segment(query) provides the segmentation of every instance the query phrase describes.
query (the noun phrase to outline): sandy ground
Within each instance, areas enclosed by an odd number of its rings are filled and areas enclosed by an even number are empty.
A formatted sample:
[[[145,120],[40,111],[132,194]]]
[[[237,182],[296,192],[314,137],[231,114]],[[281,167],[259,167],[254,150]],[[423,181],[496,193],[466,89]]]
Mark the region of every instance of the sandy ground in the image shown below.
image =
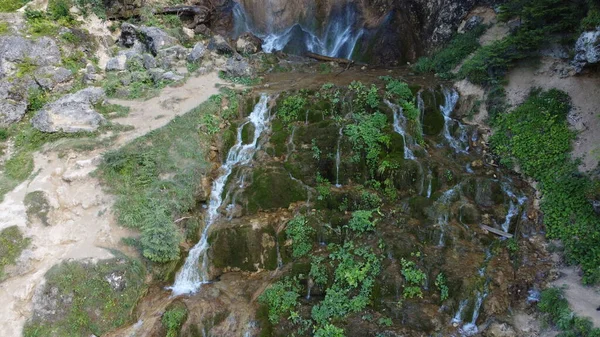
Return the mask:
[[[600,328],[600,311],[595,310],[600,306],[600,286],[590,287],[582,285],[578,269],[575,267],[560,267],[561,277],[551,283],[551,286],[556,287],[563,288],[565,297],[569,302],[571,309],[579,316],[589,318],[593,323],[595,327]]]
[[[536,68],[532,66],[521,66],[514,69],[508,74],[507,97],[509,104],[516,106],[524,101],[533,86],[545,89],[557,88],[568,93],[573,100],[573,109],[569,116],[569,123],[579,133],[574,145],[573,158],[582,158],[581,171],[590,171],[597,167],[600,156],[600,76],[582,75],[563,77],[567,65],[563,61],[550,58],[543,58],[540,66]]]
[[[13,276],[0,284],[0,335],[4,337],[20,336],[26,319],[31,315],[32,299],[36,289],[43,283],[46,271],[62,261],[69,259],[100,259],[112,257],[105,248],[127,249],[120,244],[121,238],[136,234],[117,226],[111,210],[113,197],[103,192],[98,180],[89,176],[97,167],[106,148],[84,153],[71,153],[61,158],[52,149],[34,154],[35,168],[32,177],[7,194],[0,206],[0,229],[16,225],[21,229],[25,236],[31,238],[31,246],[21,256],[16,267],[9,271]],[[147,101],[112,101],[132,108],[128,117],[113,120],[118,123],[135,126],[134,130],[120,134],[115,146],[124,144],[152,130],[162,127],[175,117],[192,109],[219,92],[215,85],[220,82],[216,73],[190,78],[183,86],[164,89],[159,96]],[[50,226],[34,223],[28,224],[23,201],[26,195],[34,191],[45,191],[52,209],[49,215]]]

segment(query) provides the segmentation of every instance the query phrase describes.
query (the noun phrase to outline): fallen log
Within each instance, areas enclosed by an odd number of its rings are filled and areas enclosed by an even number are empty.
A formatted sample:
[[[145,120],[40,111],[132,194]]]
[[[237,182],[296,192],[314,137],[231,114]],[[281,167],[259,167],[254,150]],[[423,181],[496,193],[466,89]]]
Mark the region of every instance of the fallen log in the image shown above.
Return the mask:
[[[343,58],[339,58],[331,57],[314,53],[309,52],[305,54],[307,57],[318,60],[318,61],[329,62],[333,62],[341,64],[351,65],[355,64],[355,61]]]
[[[489,226],[484,225],[480,225],[481,228],[486,231],[501,236],[511,239],[513,236],[512,234],[505,232]]]

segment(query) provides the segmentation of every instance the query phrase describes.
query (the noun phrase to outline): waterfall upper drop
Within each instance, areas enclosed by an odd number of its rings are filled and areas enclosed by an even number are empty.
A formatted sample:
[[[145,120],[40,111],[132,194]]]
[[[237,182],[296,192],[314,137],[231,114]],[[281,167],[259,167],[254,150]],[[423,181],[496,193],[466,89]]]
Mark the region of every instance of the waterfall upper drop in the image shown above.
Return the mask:
[[[451,118],[451,115],[454,110],[459,99],[459,93],[454,89],[443,88],[444,99],[444,105],[439,106],[444,118],[444,124],[443,133],[449,145],[454,149],[456,153],[467,153],[469,148],[468,146],[467,127],[458,121]],[[457,138],[453,136],[450,128],[454,125],[457,125],[459,134]]]
[[[355,4],[348,2],[344,5],[333,8],[327,21],[323,25],[313,17],[313,22],[298,22],[286,27],[279,27],[273,22],[277,19],[269,16],[263,19],[268,23],[260,26],[253,22],[241,3],[235,3],[233,11],[234,21],[234,36],[248,31],[263,39],[263,48],[264,52],[284,51],[297,54],[308,52],[334,57],[351,59],[358,41],[364,35],[364,29],[360,26],[358,11]],[[314,13],[303,13],[308,16],[314,16]]]
[[[169,287],[174,296],[185,294],[195,293],[201,286],[209,281],[207,252],[209,247],[208,240],[208,233],[210,228],[219,217],[219,209],[223,202],[223,192],[228,179],[234,167],[241,165],[246,165],[250,163],[259,147],[258,141],[264,130],[266,129],[269,118],[268,101],[268,96],[263,94],[249,117],[248,121],[239,126],[237,133],[237,138],[236,143],[230,150],[226,160],[220,169],[220,174],[217,179],[213,182],[206,219],[206,223],[199,242],[191,249],[185,262],[184,265],[177,275],[173,286]],[[252,123],[254,127],[253,141],[248,144],[243,144],[242,130],[247,123]],[[200,269],[198,267],[199,259],[201,259]]]
[[[394,116],[394,120],[393,125],[394,131],[402,136],[404,144],[404,159],[415,160],[416,158],[413,152],[409,147],[407,142],[412,139],[407,136],[405,131],[407,122],[405,117],[402,112],[402,107],[395,104],[386,99],[383,101],[392,109]]]

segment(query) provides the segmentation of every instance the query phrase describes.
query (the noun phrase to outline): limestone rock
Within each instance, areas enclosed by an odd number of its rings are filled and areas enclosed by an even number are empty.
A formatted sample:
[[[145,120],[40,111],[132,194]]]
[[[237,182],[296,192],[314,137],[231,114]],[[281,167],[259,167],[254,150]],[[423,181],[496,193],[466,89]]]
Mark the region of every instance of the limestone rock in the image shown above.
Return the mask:
[[[105,98],[105,94],[102,88],[90,87],[65,96],[54,102],[46,104],[32,119],[32,125],[37,129],[44,132],[56,132],[60,131],[70,133],[82,131],[94,131],[106,120],[99,113],[94,110],[93,105],[102,102]]]
[[[225,67],[224,65],[224,70],[226,74],[232,77],[250,77],[254,76],[254,72],[248,61],[244,59],[238,60],[231,58],[226,61]]]
[[[145,54],[141,57],[143,58],[142,60],[144,67],[144,68],[148,70],[156,67],[157,65],[156,59],[151,55],[149,54]]]
[[[193,63],[198,61],[199,60],[206,54],[206,50],[207,50],[203,42],[199,42],[194,45],[194,46],[187,59],[188,61]]]
[[[26,113],[27,105],[26,98],[13,91],[12,85],[6,81],[0,80],[0,126],[5,126],[20,121]]]
[[[73,77],[73,73],[69,70],[62,67],[50,66],[41,67],[36,70],[34,76],[37,83],[43,88],[47,90],[52,90],[56,85],[70,81]]]
[[[190,39],[194,39],[195,35],[194,29],[193,31],[192,29],[185,27],[183,27],[182,30],[185,36]]]
[[[122,71],[126,69],[126,66],[127,56],[123,54],[121,54],[116,57],[109,59],[106,65],[105,70],[108,71]]]
[[[161,77],[162,80],[173,81],[175,82],[184,79],[184,76],[179,75],[174,73],[175,72],[168,71],[170,72],[163,73]]]
[[[263,42],[261,39],[251,33],[248,32],[243,34],[237,39],[236,44],[236,50],[240,53],[247,55],[255,54],[261,51]]]
[[[154,55],[158,54],[159,50],[173,46],[177,44],[177,40],[162,30],[156,27],[149,27],[143,26],[139,29],[139,33],[142,41],[146,46],[147,50]]]
[[[0,36],[0,65],[3,69],[3,63],[8,62],[21,62],[27,59],[32,61],[35,65],[42,66],[55,65],[61,63],[61,56],[60,51],[55,41],[47,37],[42,37],[36,40],[29,40],[19,36]]]
[[[466,21],[464,28],[465,33],[466,32],[470,31],[479,25],[483,23],[484,19],[481,16],[475,15]]]
[[[208,50],[213,51],[215,51],[220,54],[225,54],[230,55],[235,53],[234,49],[233,49],[224,37],[220,35],[215,35],[209,42],[208,46]]]
[[[486,330],[485,335],[487,337],[516,337],[517,335],[513,327],[505,323],[498,323],[496,322],[491,324],[489,328]]]
[[[581,72],[586,65],[590,64],[594,64],[600,62],[600,27],[597,27],[597,29],[593,31],[587,31],[582,33],[578,39],[576,43],[575,50],[576,55],[572,63],[575,68],[576,72]]]

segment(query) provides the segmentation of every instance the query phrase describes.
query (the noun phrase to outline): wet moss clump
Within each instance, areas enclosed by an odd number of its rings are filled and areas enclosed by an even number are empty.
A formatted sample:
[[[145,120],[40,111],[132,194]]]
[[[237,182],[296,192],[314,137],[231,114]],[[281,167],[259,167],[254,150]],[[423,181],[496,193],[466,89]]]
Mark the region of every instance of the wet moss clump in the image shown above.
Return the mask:
[[[307,192],[300,182],[293,180],[289,174],[282,168],[277,168],[257,168],[253,173],[252,184],[248,187],[244,193],[244,199],[247,200],[247,211],[251,214],[257,213],[260,210],[270,210],[280,208],[287,208],[291,203],[307,199]]]
[[[217,231],[210,235],[209,239],[210,247],[210,260],[213,266],[217,268],[230,269],[253,272],[258,270],[258,268],[271,270],[275,270],[277,266],[276,234],[273,228],[269,226],[256,230],[250,225],[242,225],[244,226],[228,228]]]
[[[50,210],[50,206],[45,192],[41,191],[35,191],[27,194],[24,199],[24,203],[26,207],[26,211],[28,223],[32,223],[33,221],[38,220],[45,226],[49,226],[48,219],[48,215]]]
[[[11,226],[0,231],[0,281],[5,278],[4,269],[6,266],[14,264],[24,249],[30,244],[30,238],[24,238],[23,235],[17,226]]]
[[[431,136],[435,136],[439,134],[443,128],[445,123],[444,117],[439,107],[444,104],[444,97],[442,93],[438,90],[424,90],[421,94],[424,104],[425,109],[423,115],[423,134]]]

